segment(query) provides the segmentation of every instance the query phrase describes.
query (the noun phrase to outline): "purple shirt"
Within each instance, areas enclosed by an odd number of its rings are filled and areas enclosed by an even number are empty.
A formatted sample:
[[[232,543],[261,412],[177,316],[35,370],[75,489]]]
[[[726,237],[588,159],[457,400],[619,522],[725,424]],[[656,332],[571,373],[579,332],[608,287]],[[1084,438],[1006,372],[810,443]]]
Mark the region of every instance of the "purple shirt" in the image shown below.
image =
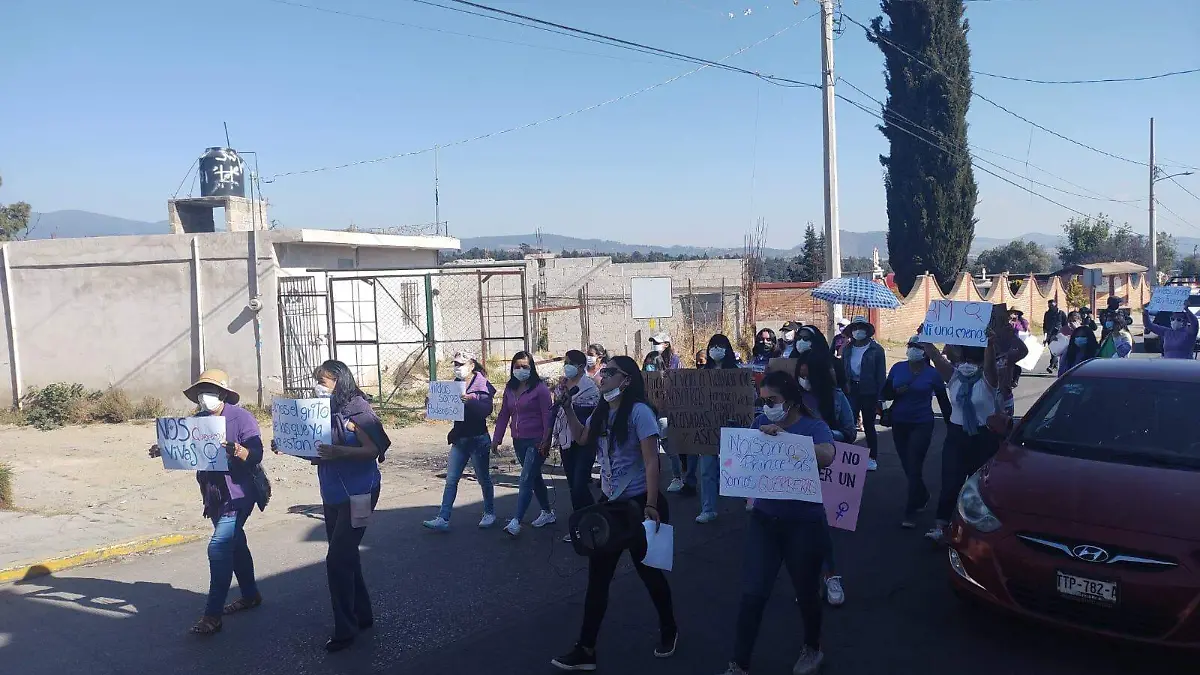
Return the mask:
[[[1153,318],[1148,312],[1144,312],[1143,324],[1146,329],[1160,336],[1162,344],[1162,358],[1192,359],[1195,341],[1200,327],[1196,316],[1190,311],[1184,311],[1186,321],[1184,327],[1179,329],[1174,329],[1169,326],[1161,326],[1154,323]]]
[[[526,440],[534,439],[541,442],[551,424],[550,411],[552,404],[551,392],[543,381],[537,384],[518,395],[515,388],[505,388],[502,405],[498,415],[493,436],[493,443],[498,445],[502,442],[511,424],[512,438]]]
[[[197,478],[200,483],[205,500],[206,511],[211,505],[211,493],[204,487],[222,479],[230,500],[220,510],[225,513],[235,511],[246,506],[246,499],[254,496],[253,478],[250,473],[250,468],[261,462],[262,454],[261,434],[257,420],[249,411],[227,402],[219,415],[226,419],[226,441],[241,444],[249,450],[251,456],[245,461],[230,459],[230,472],[197,472]],[[207,413],[201,413],[196,416],[203,416]]]

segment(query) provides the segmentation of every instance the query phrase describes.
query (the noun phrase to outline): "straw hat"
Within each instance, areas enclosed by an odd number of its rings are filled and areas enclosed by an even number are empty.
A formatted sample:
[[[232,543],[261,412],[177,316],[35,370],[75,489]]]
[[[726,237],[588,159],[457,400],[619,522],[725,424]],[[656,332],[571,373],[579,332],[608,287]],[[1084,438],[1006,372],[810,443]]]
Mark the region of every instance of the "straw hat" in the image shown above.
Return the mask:
[[[200,374],[197,380],[182,392],[191,402],[198,403],[198,388],[204,385],[214,386],[222,390],[226,395],[225,402],[236,405],[240,399],[240,395],[230,387],[228,375],[224,371],[217,369],[208,369]]]

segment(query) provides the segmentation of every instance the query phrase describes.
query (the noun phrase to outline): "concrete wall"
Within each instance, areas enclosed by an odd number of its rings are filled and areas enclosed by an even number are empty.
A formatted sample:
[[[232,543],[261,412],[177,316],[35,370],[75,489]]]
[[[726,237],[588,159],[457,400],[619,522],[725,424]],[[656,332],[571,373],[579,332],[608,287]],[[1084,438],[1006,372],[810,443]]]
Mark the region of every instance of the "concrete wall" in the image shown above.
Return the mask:
[[[437,250],[372,247],[355,247],[333,244],[286,242],[275,245],[280,267],[290,269],[289,274],[312,274],[306,271],[311,269],[328,270],[351,269],[364,269],[368,270],[389,269],[433,268],[437,266]]]
[[[260,231],[256,264],[250,257],[250,233],[226,233],[109,237],[12,242],[7,245],[13,297],[12,317],[18,346],[23,391],[55,382],[81,383],[91,388],[121,387],[134,397],[153,395],[180,409],[188,404],[180,392],[199,371],[203,344],[204,365],[228,370],[232,385],[252,402],[257,390],[254,313],[247,308],[251,275],[257,274],[263,308],[260,312],[264,390],[280,389],[275,263],[272,249]],[[199,331],[195,315],[195,269],[192,260],[192,240],[199,242]],[[0,390],[0,404],[12,405],[11,388]]]

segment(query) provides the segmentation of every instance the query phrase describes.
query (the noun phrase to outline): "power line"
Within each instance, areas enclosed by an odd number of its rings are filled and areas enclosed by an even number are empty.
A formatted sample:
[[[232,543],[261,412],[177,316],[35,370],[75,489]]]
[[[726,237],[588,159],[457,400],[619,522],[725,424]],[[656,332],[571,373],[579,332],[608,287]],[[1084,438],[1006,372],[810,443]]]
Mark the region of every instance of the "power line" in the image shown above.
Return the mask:
[[[1042,125],[1008,108],[973,90],[942,70],[925,62],[870,27],[863,24],[854,18],[844,14],[845,18],[865,30],[876,39],[887,44],[910,59],[920,64],[929,70],[940,74],[949,81],[966,90],[972,95],[1007,113],[1012,116],[1056,137],[1096,153],[1128,163],[1140,166],[1149,166],[1146,162],[1139,161],[1109,152],[1074,139]]]
[[[364,20],[441,34],[463,37],[498,43],[579,55],[643,63],[651,62],[625,58],[617,55],[588,52],[559,48],[551,46],[516,41],[426,26],[393,20],[380,17],[333,9],[284,0],[264,0],[276,4],[339,16]]]
[[[1158,206],[1184,224],[1194,229],[1200,230],[1200,228],[1194,225],[1172,210],[1156,198],[1155,201]]]
[[[983,71],[971,70],[973,74],[1009,81],[1048,85],[1068,85],[1114,83],[1142,82],[1189,74],[1200,73],[1200,68],[1194,68],[1185,70],[1174,71],[1152,75],[1118,78],[1079,79],[1073,80],[1044,80],[996,74]]]
[[[666,58],[704,65],[756,77],[780,86],[820,88],[820,85],[762,73],[710,60],[577,28],[465,0],[446,0],[454,3],[480,10],[476,11],[445,5],[429,0],[408,0],[415,3],[540,30],[544,30],[610,46],[658,55]]]
[[[1186,193],[1190,196],[1200,202],[1200,197],[1193,193],[1188,189],[1176,180],[1176,176],[1172,176],[1168,179]]]
[[[371,159],[354,161],[341,164],[301,170],[277,173],[262,182],[273,183],[277,178],[336,170],[358,166],[385,162],[397,159],[424,154],[440,149],[458,146],[538,126],[571,117],[629,99],[676,82],[707,69],[710,65],[701,66],[658,83],[589,106],[536,121],[446,143],[442,143],[421,149]],[[779,36],[817,16],[820,12],[814,13],[724,57],[722,60],[733,58]]]

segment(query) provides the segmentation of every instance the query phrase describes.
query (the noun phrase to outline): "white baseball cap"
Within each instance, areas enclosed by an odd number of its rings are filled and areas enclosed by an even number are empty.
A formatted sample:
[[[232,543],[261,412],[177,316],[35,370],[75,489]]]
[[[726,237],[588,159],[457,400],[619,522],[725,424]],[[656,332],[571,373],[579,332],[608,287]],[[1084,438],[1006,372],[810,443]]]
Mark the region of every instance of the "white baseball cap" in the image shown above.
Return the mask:
[[[672,342],[671,338],[669,334],[665,332],[659,332],[651,337],[649,341],[655,344],[671,343]]]

